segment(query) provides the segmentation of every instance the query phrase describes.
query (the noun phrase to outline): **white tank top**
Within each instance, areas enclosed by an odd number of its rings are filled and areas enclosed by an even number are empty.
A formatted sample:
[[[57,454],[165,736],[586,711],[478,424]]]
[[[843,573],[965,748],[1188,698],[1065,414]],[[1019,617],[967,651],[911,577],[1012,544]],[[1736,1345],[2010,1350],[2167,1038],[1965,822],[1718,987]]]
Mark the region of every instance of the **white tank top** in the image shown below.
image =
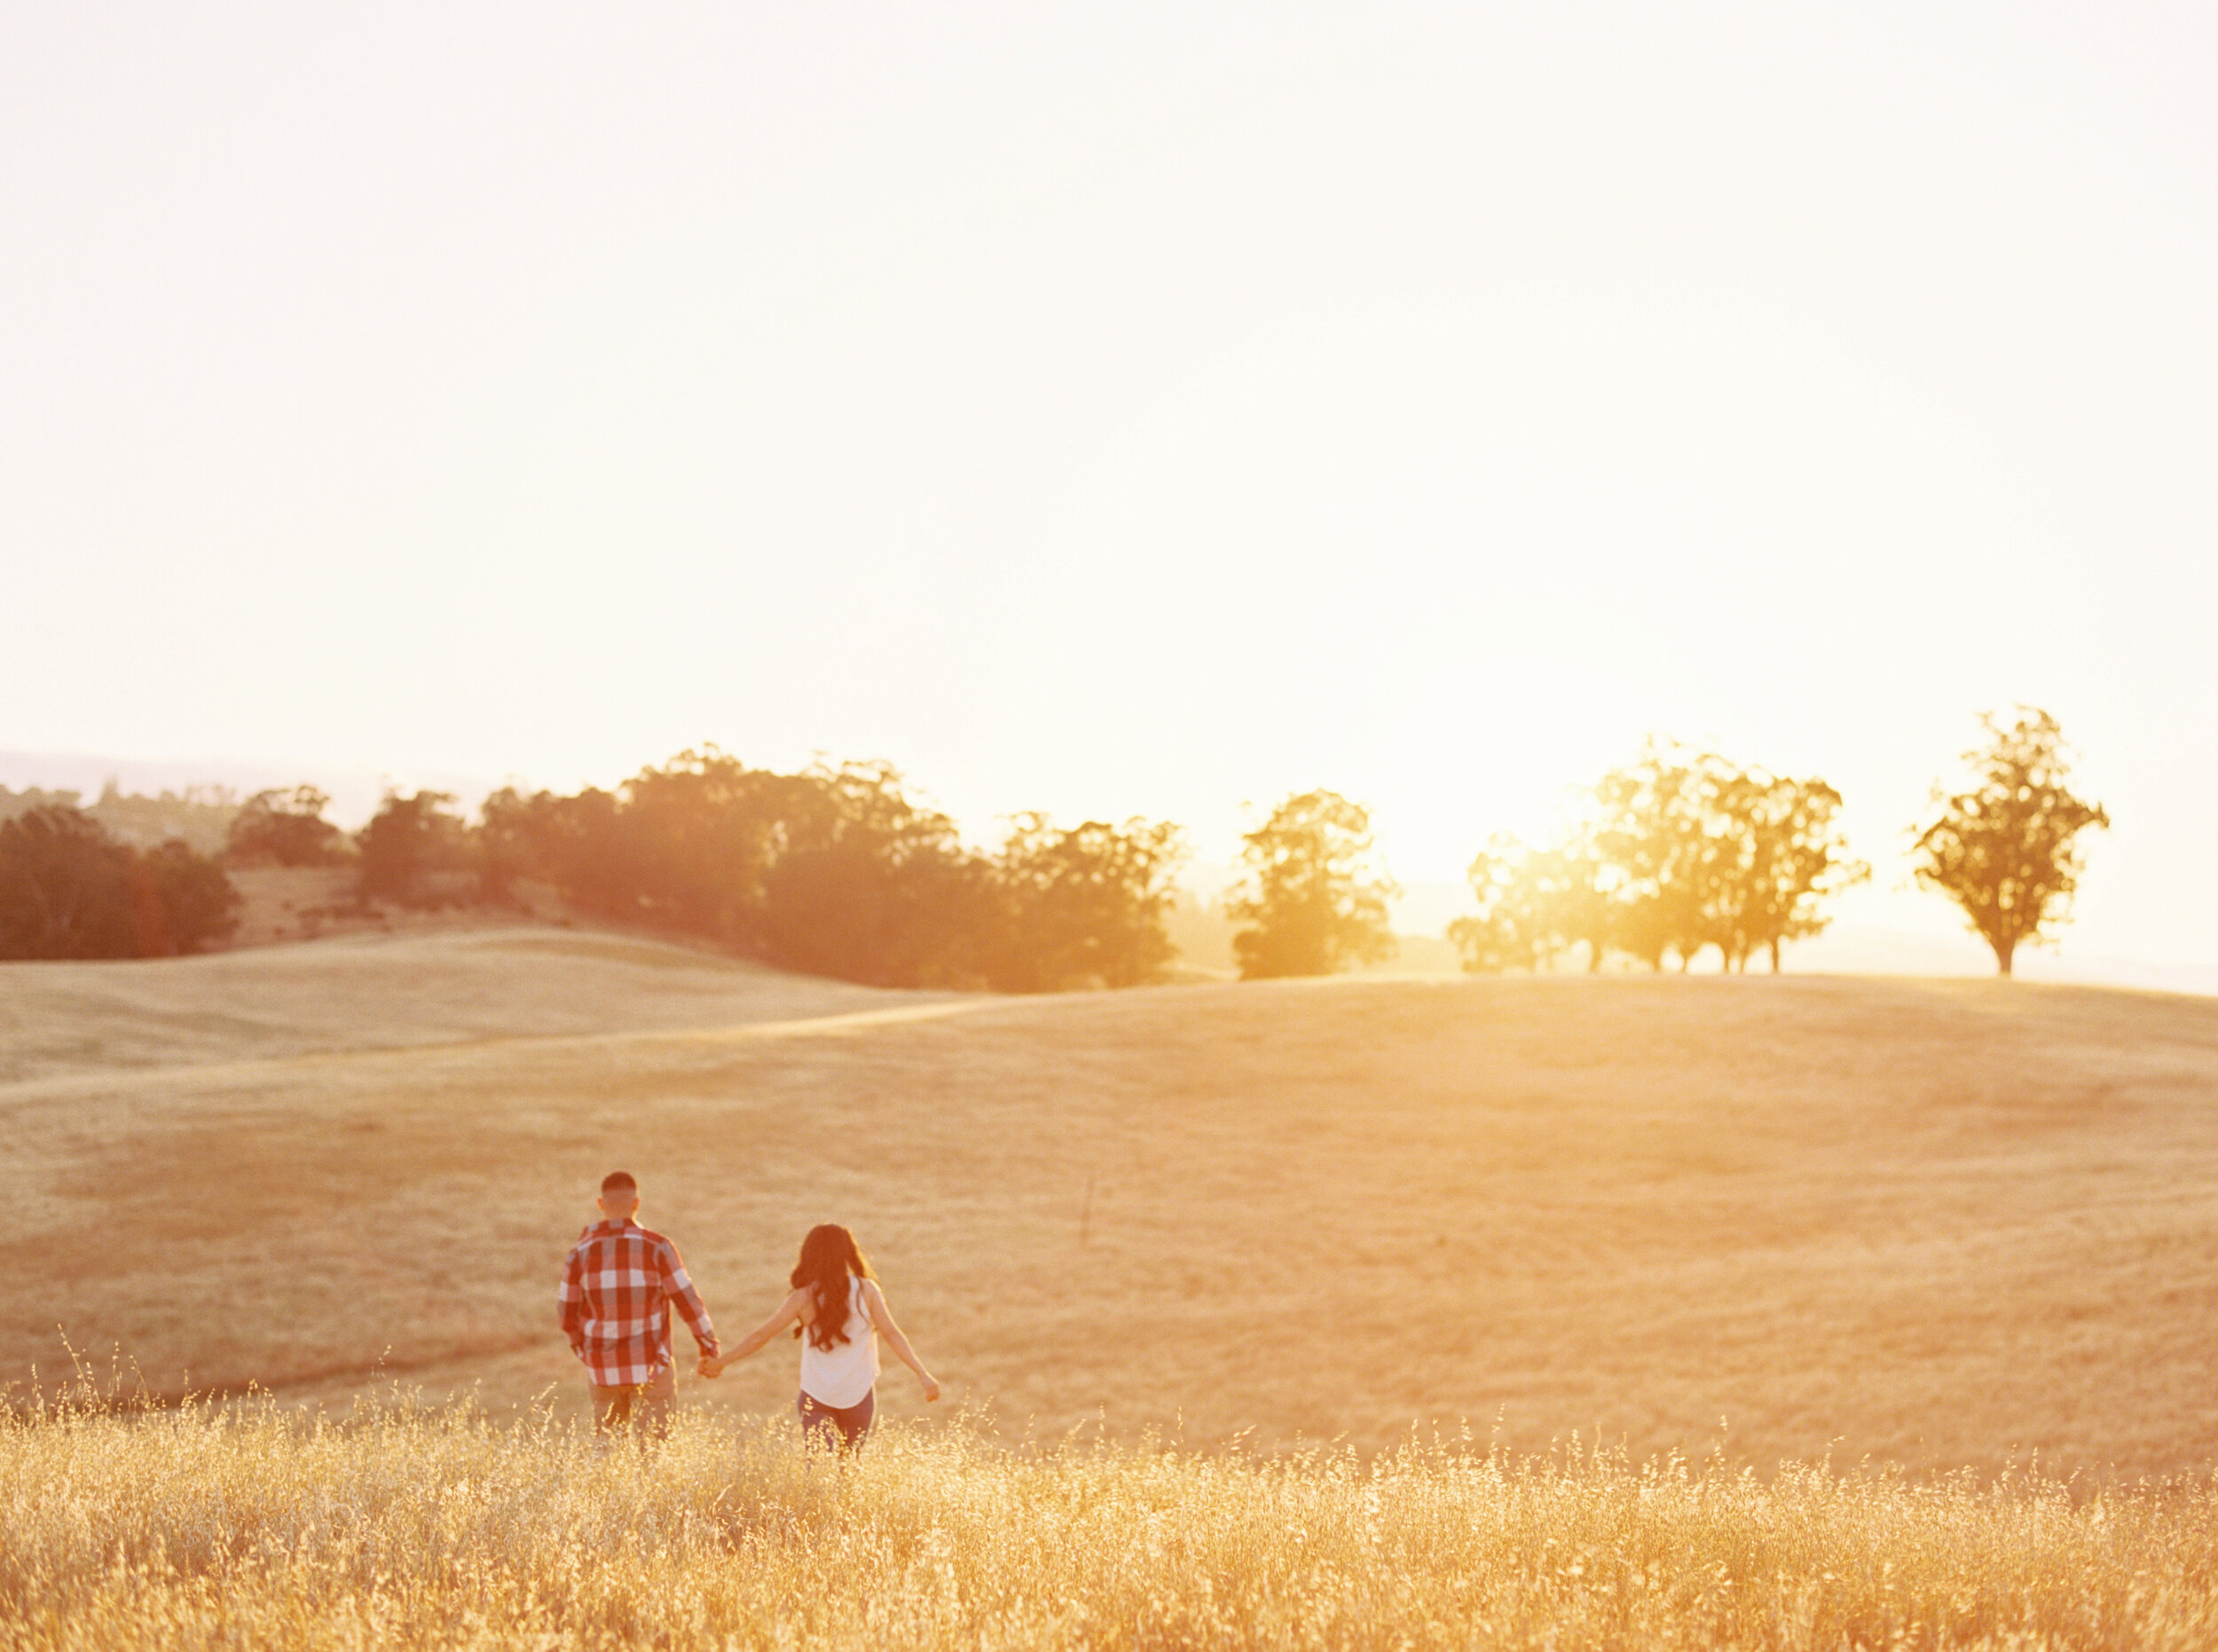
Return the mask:
[[[809,1326],[803,1329],[799,1388],[822,1405],[843,1410],[857,1405],[872,1391],[879,1369],[877,1341],[860,1279],[850,1275],[847,1310],[843,1327],[848,1340],[826,1349],[816,1347]]]

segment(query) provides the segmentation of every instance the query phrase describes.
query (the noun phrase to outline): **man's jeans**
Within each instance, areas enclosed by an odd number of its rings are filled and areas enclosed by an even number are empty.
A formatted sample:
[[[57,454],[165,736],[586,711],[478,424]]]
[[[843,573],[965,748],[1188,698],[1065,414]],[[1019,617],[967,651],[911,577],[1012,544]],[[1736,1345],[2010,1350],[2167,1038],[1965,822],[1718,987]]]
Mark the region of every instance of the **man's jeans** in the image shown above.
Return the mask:
[[[666,1365],[648,1381],[638,1385],[592,1386],[596,1429],[607,1435],[631,1426],[655,1440],[668,1437],[675,1401],[674,1369]]]

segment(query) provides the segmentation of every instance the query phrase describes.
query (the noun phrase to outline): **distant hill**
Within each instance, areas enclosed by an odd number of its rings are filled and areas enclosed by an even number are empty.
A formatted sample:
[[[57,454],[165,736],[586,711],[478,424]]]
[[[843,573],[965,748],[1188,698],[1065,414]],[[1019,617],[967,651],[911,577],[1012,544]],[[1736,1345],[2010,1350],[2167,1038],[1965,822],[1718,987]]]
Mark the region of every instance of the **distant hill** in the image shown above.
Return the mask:
[[[448,771],[412,769],[389,773],[319,762],[279,763],[214,758],[183,760],[133,759],[93,753],[0,751],[0,788],[75,792],[81,798],[97,798],[108,788],[143,797],[229,795],[234,801],[262,791],[311,783],[333,798],[330,818],[350,830],[367,822],[388,787],[406,791],[426,788],[452,792],[472,808],[501,782]]]
[[[778,972],[701,950],[647,940],[519,925],[514,923],[247,949],[164,962],[0,965],[9,1017],[0,1023],[0,1086],[35,1079],[241,1063],[505,1040],[737,1026],[935,1001],[934,995],[895,993]]]
[[[77,791],[30,788],[18,792],[0,785],[0,820],[9,819],[37,806],[81,807],[116,839],[140,848],[151,848],[173,839],[182,840],[198,853],[213,855],[223,849],[231,822],[239,812],[240,798],[222,787],[193,788],[183,792],[164,791],[153,796],[122,793],[111,784],[88,804]]]

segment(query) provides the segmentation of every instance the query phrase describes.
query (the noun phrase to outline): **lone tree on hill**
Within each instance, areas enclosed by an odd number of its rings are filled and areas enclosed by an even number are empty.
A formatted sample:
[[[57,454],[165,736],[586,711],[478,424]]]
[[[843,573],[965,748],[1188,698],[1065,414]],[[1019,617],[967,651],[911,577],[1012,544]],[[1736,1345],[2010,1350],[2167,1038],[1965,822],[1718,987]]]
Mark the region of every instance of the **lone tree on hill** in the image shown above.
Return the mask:
[[[1991,712],[1979,718],[1991,740],[1986,748],[1963,753],[1978,775],[1974,788],[1950,796],[1936,784],[1937,818],[1916,830],[1915,877],[1922,886],[1946,893],[1964,909],[1970,928],[1992,948],[2002,976],[2011,975],[2015,950],[2021,943],[2048,940],[2047,930],[2068,921],[2070,902],[2085,861],[2078,835],[2111,824],[2103,806],[2078,798],[2066,788],[2070,756],[2057,721],[2045,711],[2020,705],[2016,723],[2003,729]]]
[[[1372,863],[1368,811],[1331,791],[1318,790],[1286,798],[1262,826],[1245,836],[1243,853],[1250,880],[1226,905],[1231,918],[1255,925],[1234,935],[1233,948],[1242,979],[1322,975],[1352,964],[1391,957],[1396,950],[1387,909],[1399,888]]]

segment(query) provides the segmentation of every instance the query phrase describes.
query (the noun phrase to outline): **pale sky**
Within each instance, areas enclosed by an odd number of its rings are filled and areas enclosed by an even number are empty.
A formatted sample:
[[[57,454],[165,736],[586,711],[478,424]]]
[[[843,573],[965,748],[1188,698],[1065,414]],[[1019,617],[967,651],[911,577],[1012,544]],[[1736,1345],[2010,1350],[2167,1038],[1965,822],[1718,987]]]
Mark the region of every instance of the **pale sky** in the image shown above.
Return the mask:
[[[1325,784],[1372,806],[1386,860],[1406,883],[1451,882],[1492,830],[1547,836],[1571,792],[1661,732],[1840,788],[1856,848],[1880,869],[1844,919],[1950,936],[1950,909],[1902,889],[1904,830],[1988,710],[2030,701],[2059,716],[2117,829],[2096,842],[2066,955],[2217,964],[2218,680],[2203,639],[2218,602],[2217,20],[2189,5],[1298,6],[130,7],[0,3],[0,751],[604,784],[704,740],[760,765],[885,756],[982,839],[1013,810],[1184,821],[1205,861],[1231,860],[1252,804]]]

